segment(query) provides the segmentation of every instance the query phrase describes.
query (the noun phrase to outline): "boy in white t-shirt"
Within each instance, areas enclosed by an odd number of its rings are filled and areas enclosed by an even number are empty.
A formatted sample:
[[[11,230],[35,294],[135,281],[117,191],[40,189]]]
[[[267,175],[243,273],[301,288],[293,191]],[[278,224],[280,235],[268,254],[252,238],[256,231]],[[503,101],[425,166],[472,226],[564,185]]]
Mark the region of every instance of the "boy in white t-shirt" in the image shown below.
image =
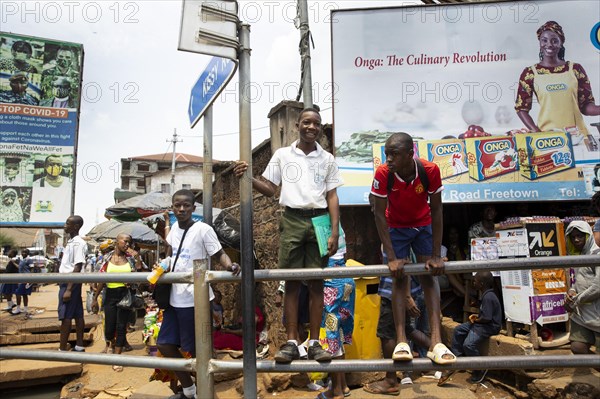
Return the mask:
[[[172,196],[172,209],[177,220],[166,239],[172,250],[172,259],[178,258],[171,267],[171,271],[186,272],[193,270],[193,261],[199,259],[205,259],[211,256],[217,257],[220,264],[235,275],[239,274],[241,270],[238,264],[234,263],[223,250],[213,229],[205,223],[192,221],[192,214],[195,209],[193,192],[189,190],[179,190]],[[182,358],[179,348],[195,356],[194,293],[194,284],[182,283],[172,284],[170,300],[170,306],[164,311],[163,320],[157,341],[158,348],[163,356],[173,358]],[[196,398],[196,387],[189,372],[183,371],[174,371],[184,390],[169,399],[186,399]],[[184,238],[179,254],[177,253],[182,237]],[[188,234],[183,237],[185,230]]]

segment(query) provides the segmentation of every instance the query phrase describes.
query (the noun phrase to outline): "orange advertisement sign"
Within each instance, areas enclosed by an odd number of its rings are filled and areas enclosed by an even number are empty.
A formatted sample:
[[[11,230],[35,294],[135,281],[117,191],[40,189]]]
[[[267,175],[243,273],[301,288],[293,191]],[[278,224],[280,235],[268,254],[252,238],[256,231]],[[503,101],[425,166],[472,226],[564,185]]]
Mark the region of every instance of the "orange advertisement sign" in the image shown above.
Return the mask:
[[[566,277],[566,273],[564,269],[545,269],[541,270],[532,270],[532,276],[534,292],[534,295],[554,294],[559,293],[565,293],[567,290]]]

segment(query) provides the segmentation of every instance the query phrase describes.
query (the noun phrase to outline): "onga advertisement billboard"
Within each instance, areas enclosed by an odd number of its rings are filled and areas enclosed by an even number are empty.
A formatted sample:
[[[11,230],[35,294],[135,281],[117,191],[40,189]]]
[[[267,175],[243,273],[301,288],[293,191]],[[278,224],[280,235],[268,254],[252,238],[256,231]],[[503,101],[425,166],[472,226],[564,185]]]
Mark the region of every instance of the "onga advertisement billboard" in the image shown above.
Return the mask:
[[[590,0],[548,1],[471,3],[332,11],[332,72],[335,88],[333,105],[335,154],[345,182],[338,190],[341,205],[367,204],[374,168],[385,160],[381,146],[392,132],[407,132],[415,139],[415,155],[439,164],[445,189],[442,193],[444,202],[497,202],[589,199],[600,187],[600,83],[599,2]]]
[[[0,226],[62,226],[73,209],[79,113],[84,47],[78,44],[0,32],[0,179],[1,185]]]

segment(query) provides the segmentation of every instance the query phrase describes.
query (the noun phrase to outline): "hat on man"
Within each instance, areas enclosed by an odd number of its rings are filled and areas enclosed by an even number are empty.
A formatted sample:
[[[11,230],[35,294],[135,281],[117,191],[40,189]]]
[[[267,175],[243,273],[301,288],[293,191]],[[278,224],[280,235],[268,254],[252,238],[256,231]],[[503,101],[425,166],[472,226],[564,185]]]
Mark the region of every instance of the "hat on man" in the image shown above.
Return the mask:
[[[21,71],[17,71],[19,72],[15,72],[9,79],[9,82],[17,81],[21,81],[23,80],[27,81],[29,80],[26,73]]]

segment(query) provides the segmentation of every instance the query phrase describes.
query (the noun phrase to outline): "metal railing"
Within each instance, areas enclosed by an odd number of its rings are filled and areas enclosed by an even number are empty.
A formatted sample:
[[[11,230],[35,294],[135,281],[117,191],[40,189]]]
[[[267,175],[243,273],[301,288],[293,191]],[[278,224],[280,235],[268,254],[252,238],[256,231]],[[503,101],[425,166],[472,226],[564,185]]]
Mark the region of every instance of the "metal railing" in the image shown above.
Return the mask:
[[[210,305],[208,306],[209,282],[238,282],[244,276],[233,276],[230,272],[209,271],[206,260],[194,261],[194,271],[187,273],[170,273],[161,277],[158,283],[193,283],[195,296],[196,350],[196,359],[174,359],[138,356],[65,352],[0,348],[0,359],[19,358],[23,359],[116,365],[146,368],[159,368],[195,372],[202,383],[197,384],[199,398],[214,398],[213,374],[219,372],[236,372],[249,369],[258,372],[310,372],[314,371],[335,372],[374,371],[413,371],[472,369],[559,368],[568,367],[575,368],[600,367],[600,355],[554,356],[506,356],[458,358],[456,363],[449,365],[437,365],[426,359],[416,359],[410,362],[394,362],[390,360],[337,360],[327,363],[312,361],[295,361],[290,364],[279,364],[272,361],[257,361],[250,363],[246,357],[241,361],[226,361],[212,359],[212,343]],[[600,264],[600,255],[587,256],[575,256],[507,259],[488,261],[469,261],[447,262],[444,273],[450,274],[480,271],[500,271],[595,266]],[[384,265],[316,269],[254,270],[255,281],[323,279],[328,278],[381,276],[389,275],[389,269]],[[113,275],[109,273],[34,274],[0,274],[0,283],[16,283],[20,282],[45,283],[123,282],[128,283],[145,282],[148,273],[137,273]],[[409,264],[403,269],[407,275],[419,275],[429,273],[423,264]],[[254,326],[244,327],[244,331],[255,337]]]

